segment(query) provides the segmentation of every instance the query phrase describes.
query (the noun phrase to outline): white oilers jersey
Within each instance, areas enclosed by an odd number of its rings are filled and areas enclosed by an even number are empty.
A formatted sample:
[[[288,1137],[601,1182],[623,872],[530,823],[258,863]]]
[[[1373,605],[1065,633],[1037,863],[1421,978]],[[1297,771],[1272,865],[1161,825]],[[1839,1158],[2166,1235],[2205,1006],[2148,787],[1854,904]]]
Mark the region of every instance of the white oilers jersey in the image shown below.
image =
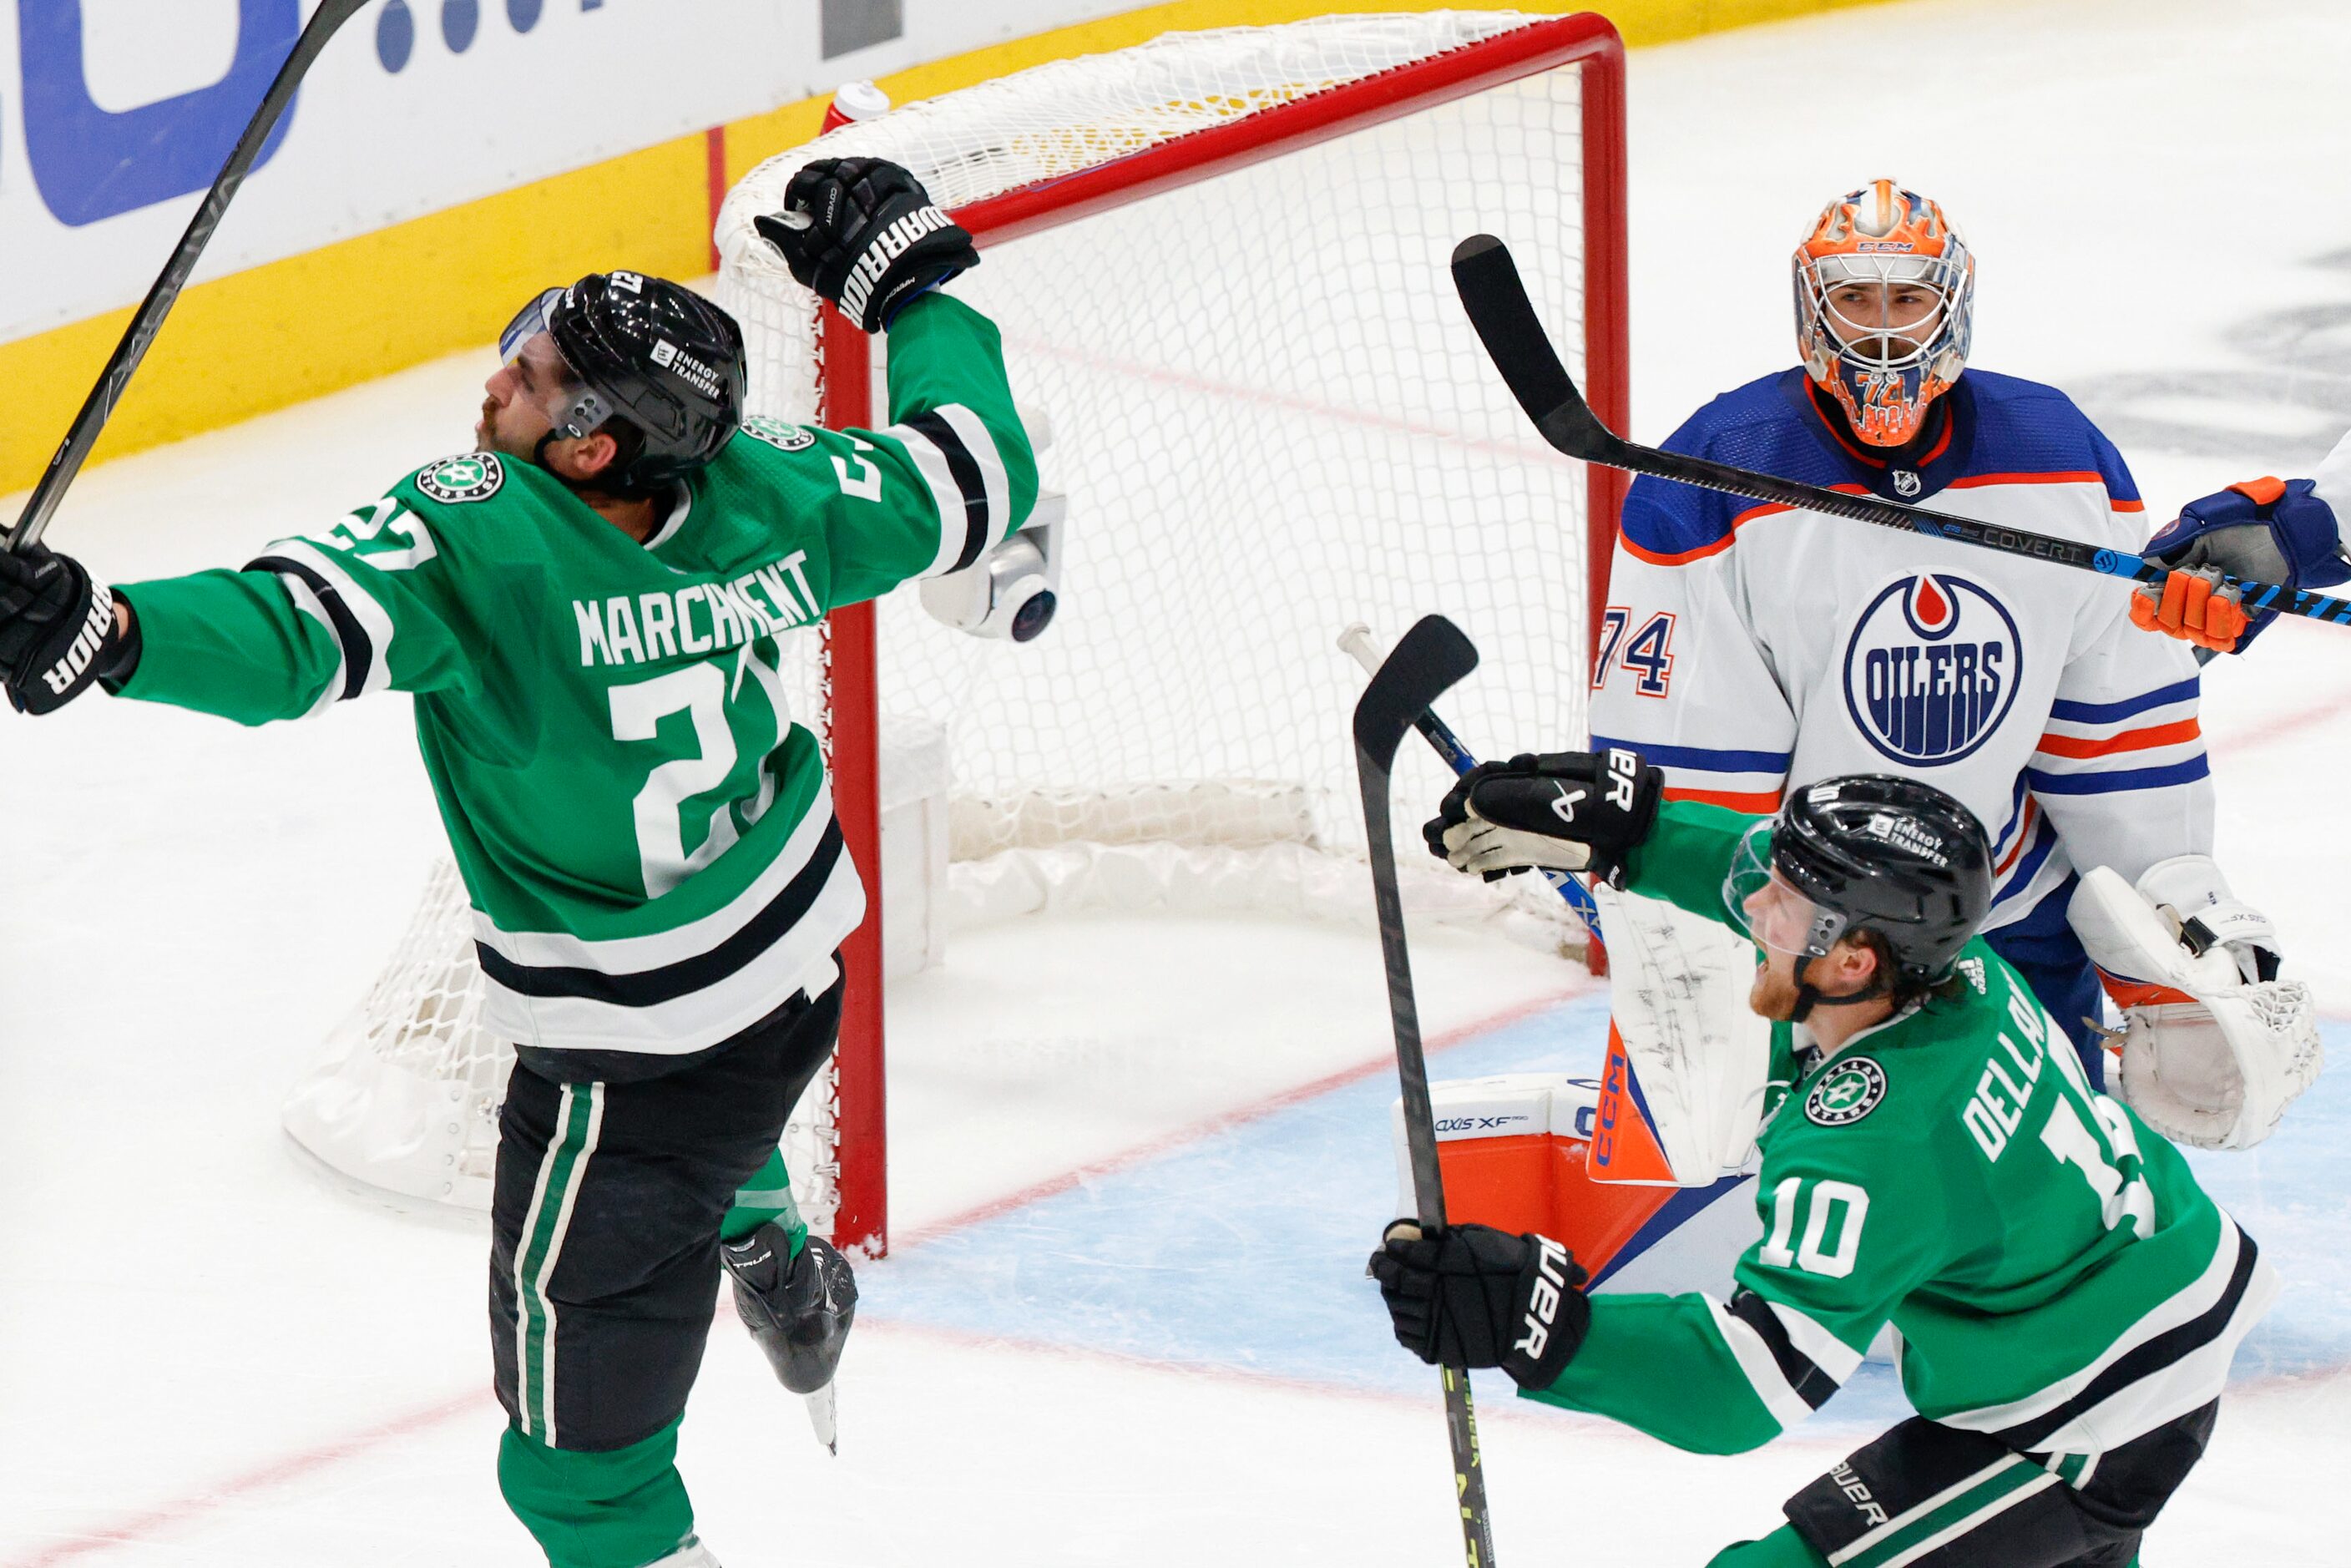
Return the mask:
[[[1666,770],[1669,796],[1770,812],[1790,783],[1860,771],[1917,776],[1967,802],[1993,836],[1997,886],[1988,930],[2021,919],[2077,866],[2109,865],[2131,881],[2158,859],[2210,851],[2213,801],[2198,717],[2198,668],[2187,644],[2135,630],[2118,580],[1957,543],[1730,497],[1645,476],[1628,493],[1604,614],[1592,710],[1594,744],[1631,745]],[[1940,434],[1906,467],[1856,444],[1822,415],[1802,370],[1788,370],[1719,397],[1677,432],[1667,447],[1784,477],[2135,552],[2147,537],[2143,506],[2117,452],[2061,392],[1971,369],[1941,401]]]

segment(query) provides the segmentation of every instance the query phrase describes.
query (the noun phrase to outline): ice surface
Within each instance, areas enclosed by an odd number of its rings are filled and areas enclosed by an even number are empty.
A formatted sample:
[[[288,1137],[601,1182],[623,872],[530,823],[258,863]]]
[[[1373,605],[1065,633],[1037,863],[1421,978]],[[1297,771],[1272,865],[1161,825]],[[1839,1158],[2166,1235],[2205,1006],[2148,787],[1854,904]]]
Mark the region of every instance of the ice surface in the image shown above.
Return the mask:
[[[1053,918],[959,932],[948,965],[892,998],[896,1257],[862,1273],[869,1306],[842,1373],[842,1456],[829,1461],[743,1335],[721,1322],[684,1440],[707,1539],[733,1564],[1185,1564],[1241,1552],[1335,1564],[1436,1564],[1457,1552],[1435,1378],[1386,1344],[1358,1263],[1391,1199],[1384,997],[1367,934],[1267,921],[1088,923]],[[501,1419],[486,1392],[481,1233],[360,1201],[297,1162],[277,1128],[278,1097],[392,947],[439,835],[398,698],[260,733],[163,709],[92,700],[39,725],[0,717],[0,783],[13,817],[0,928],[0,1564],[475,1566],[535,1560],[497,1500],[489,1463]],[[2154,514],[2246,474],[2293,471],[2351,416],[2335,343],[2350,313],[2349,14],[2329,0],[1928,0],[1729,35],[1634,56],[1631,73],[1636,436],[1655,440],[1712,392],[1787,362],[1786,250],[1829,194],[1888,172],[1944,200],[1982,259],[1977,363],[2069,386],[2122,437]],[[2247,1349],[2211,1454],[2158,1528],[2149,1563],[2342,1563],[2335,1497],[2351,1459],[2350,1028],[2328,1025],[2338,1064],[2264,1149],[2197,1163],[2285,1272],[2285,1297]],[[465,441],[485,358],[463,357],[85,476],[52,536],[117,580],[214,565],[371,496],[385,478]],[[1779,1501],[1896,1410],[1884,1375],[1868,1372],[1809,1428],[1754,1456],[1706,1460],[1480,1387],[1498,1542],[1507,1562],[1688,1564],[1774,1523]],[[2204,720],[2221,790],[2221,858],[2338,1016],[2351,1002],[2346,845],[2333,783],[2351,723],[2351,632],[2292,624],[2208,679]],[[1504,946],[1429,930],[1415,951],[1441,1073],[1588,1061],[1594,1003],[1572,969]]]

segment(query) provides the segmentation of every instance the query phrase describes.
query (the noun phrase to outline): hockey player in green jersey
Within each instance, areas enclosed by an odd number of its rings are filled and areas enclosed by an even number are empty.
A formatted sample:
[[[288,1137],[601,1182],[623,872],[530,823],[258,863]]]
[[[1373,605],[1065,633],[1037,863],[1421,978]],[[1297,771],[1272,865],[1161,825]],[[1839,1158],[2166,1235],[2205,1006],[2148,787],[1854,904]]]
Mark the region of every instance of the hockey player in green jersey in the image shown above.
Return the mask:
[[[557,1568],[711,1568],[674,1460],[680,1418],[703,1352],[723,1261],[743,1318],[789,1387],[812,1394],[830,1381],[856,1300],[848,1263],[799,1223],[776,1145],[790,1110],[834,1046],[841,993],[835,951],[865,910],[814,737],[786,709],[778,638],[906,580],[978,566],[1021,525],[1038,486],[992,325],[935,287],[979,257],[903,168],[861,159],[811,163],[789,186],[786,214],[758,223],[799,279],[891,340],[889,427],[842,433],[743,418],[745,342],[728,315],[680,285],[618,271],[540,295],[506,333],[471,453],[429,465],[312,537],[276,541],[246,568],[106,589],[67,555],[0,553],[0,681],[20,710],[47,713],[93,685],[256,724],[304,716],[387,688],[414,693],[417,738],[474,910],[486,1023],[518,1047],[500,1120],[490,1296],[496,1388],[511,1419],[498,1457],[502,1491]]]
[[[1742,930],[1759,949],[1750,1006],[1773,1021],[1774,1089],[1760,1137],[1761,1237],[1736,1263],[1729,1295],[1583,1294],[1583,1273],[1554,1241],[1463,1224],[1430,1235],[1399,1220],[1372,1260],[1399,1340],[1427,1360],[1505,1369],[1531,1398],[1611,1416],[1691,1451],[1730,1454],[1766,1443],[1829,1399],[1890,1321],[1904,1389],[1917,1412],[1791,1499],[1778,1531],[1719,1553],[1711,1568],[2126,1568],[2146,1529],[2204,1450],[2234,1348],[2274,1295],[2275,1280],[2250,1238],[2201,1192],[2181,1156],[2119,1103],[2092,1091],[2058,1024],[1975,932],[1991,903],[1990,843],[1965,806],[1921,781],[1872,774],[1829,779],[1793,791],[1775,818],[1753,819],[1703,803],[1659,804],[1661,776],[1629,751],[1516,758],[1468,774],[1427,828],[1433,848],[1460,868],[1493,874],[1537,864],[1592,872]]]

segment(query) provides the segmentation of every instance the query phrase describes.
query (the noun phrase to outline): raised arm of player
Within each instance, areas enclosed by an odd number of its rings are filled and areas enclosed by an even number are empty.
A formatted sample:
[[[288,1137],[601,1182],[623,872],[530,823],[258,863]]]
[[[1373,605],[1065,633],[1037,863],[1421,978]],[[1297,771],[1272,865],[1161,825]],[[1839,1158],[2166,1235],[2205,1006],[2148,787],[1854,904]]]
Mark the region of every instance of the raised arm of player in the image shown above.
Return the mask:
[[[315,536],[275,541],[242,570],[214,570],[119,587],[140,632],[138,663],[116,686],[120,695],[210,712],[250,725],[320,714],[334,704],[388,689],[423,692],[472,686],[477,674],[465,643],[452,627],[472,613],[461,606],[433,530],[398,493],[353,511]]]
[[[1777,807],[1797,736],[1795,716],[1768,664],[1747,611],[1732,541],[1740,517],[1724,497],[1645,476],[1632,486],[1623,513],[1595,667],[1590,721],[1594,749],[1628,746],[1665,772],[1667,800],[1698,800],[1757,813]]]
[[[821,434],[819,440],[837,480],[825,514],[832,570],[827,608],[878,597],[903,581],[967,568],[1019,528],[1036,503],[1039,478],[1031,447],[1013,404],[998,330],[984,316],[948,296],[933,292],[905,306],[890,331],[889,425],[880,430]]]
[[[998,330],[984,316],[935,290],[979,261],[969,235],[937,208],[912,173],[883,160],[812,161],[789,183],[786,213],[758,218],[756,225],[800,282],[841,308],[866,330],[889,332],[889,426],[877,431],[808,431],[752,422],[748,434],[790,453],[818,448],[799,461],[819,470],[827,543],[816,589],[827,609],[878,597],[904,580],[967,568],[1020,527],[1036,503],[1037,474],[1030,444],[1014,408]],[[795,490],[791,473],[777,470],[780,489]]]

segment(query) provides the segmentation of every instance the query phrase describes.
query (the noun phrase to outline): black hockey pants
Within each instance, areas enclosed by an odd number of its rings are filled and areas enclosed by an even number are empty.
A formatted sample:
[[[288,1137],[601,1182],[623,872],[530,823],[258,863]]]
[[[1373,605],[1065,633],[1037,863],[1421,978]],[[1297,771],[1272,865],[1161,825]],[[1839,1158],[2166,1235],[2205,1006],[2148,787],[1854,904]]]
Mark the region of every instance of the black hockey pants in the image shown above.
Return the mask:
[[[835,1046],[840,1021],[841,986],[811,1001],[803,995],[734,1039],[686,1058],[520,1051],[502,1110],[494,1201],[489,1307],[497,1395],[519,1434],[550,1448],[595,1452],[623,1448],[662,1432],[681,1417],[712,1323],[720,1276],[719,1228],[736,1193],[775,1149],[789,1113]]]
[[[2205,1451],[2218,1414],[2216,1401],[2095,1458],[2020,1455],[1991,1437],[1916,1417],[1899,1424],[1790,1500],[1784,1510],[1793,1531],[1821,1557],[1848,1568],[2127,1568],[2136,1559],[2142,1535]]]

